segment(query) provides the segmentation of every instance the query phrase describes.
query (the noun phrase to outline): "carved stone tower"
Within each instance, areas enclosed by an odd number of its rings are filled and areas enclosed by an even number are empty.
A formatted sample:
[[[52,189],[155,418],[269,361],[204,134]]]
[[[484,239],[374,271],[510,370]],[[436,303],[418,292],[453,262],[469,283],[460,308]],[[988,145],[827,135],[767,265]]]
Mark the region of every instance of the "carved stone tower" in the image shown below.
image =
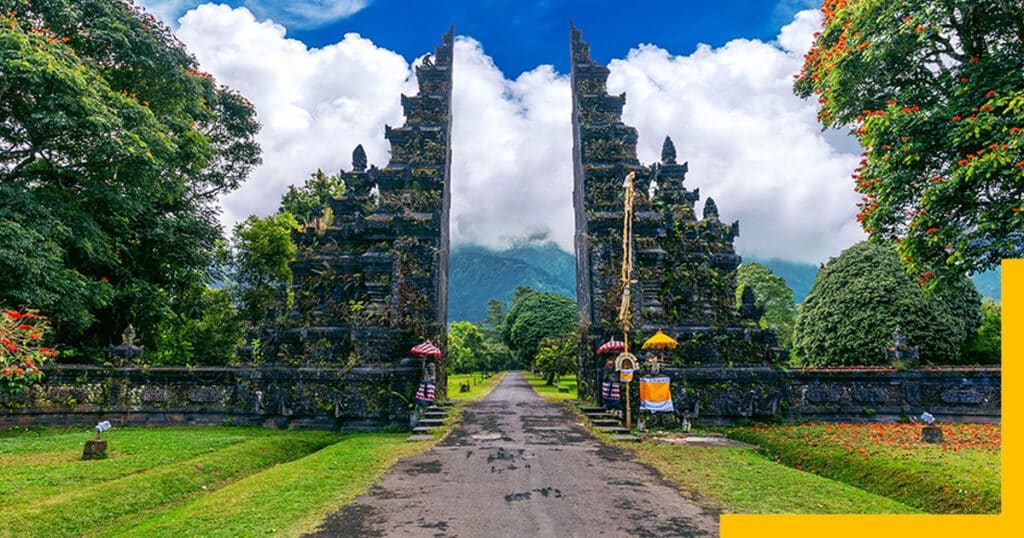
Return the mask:
[[[410,348],[427,337],[444,350],[446,346],[447,290],[450,196],[452,67],[454,28],[416,70],[419,94],[400,97],[407,123],[400,127],[385,126],[385,135],[391,145],[391,158],[386,168],[367,167],[366,155],[361,146],[353,150],[352,171],[341,173],[345,183],[344,195],[329,202],[330,215],[311,221],[303,232],[293,234],[299,250],[292,264],[294,304],[267,350],[271,361],[296,365],[339,366],[343,377],[338,390],[330,396],[339,422],[387,423],[409,419],[395,393],[411,399],[420,373],[419,360],[409,356]],[[446,387],[445,367],[440,363],[437,390],[444,395]]]
[[[636,172],[633,230],[634,284],[631,289],[634,325],[632,348],[660,328],[680,341],[671,361],[675,366],[730,362],[760,363],[766,358],[767,348],[775,344],[771,333],[756,328],[751,321],[742,319],[735,303],[735,270],[741,262],[732,245],[740,225],[720,223],[716,203],[708,198],[702,220],[695,219],[694,206],[700,195],[683,187],[688,164],[676,162],[676,149],[670,138],[664,140],[660,164],[641,165],[636,154],[637,130],[621,122],[626,95],[610,96],[605,89],[609,69],[591,59],[589,47],[577,28],[570,26],[575,230],[575,251],[577,263],[577,304],[582,321],[590,332],[578,351],[580,394],[591,396],[599,374],[593,351],[602,340],[621,333],[616,319],[622,292],[621,282],[623,198],[623,180],[630,171]]]

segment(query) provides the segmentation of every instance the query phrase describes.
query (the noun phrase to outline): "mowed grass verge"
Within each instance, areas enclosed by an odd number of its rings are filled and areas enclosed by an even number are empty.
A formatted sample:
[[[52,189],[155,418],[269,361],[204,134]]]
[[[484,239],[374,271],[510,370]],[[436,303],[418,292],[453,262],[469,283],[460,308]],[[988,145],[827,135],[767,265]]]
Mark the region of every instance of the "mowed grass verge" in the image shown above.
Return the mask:
[[[0,536],[206,536],[295,535],[314,528],[324,515],[363,492],[399,458],[426,450],[434,441],[407,443],[407,434],[342,434],[318,431],[278,431],[255,428],[194,427],[190,428],[119,428],[104,435],[110,445],[108,460],[80,461],[81,447],[91,434],[82,431],[52,430],[6,434],[0,440],[0,485],[8,505],[16,504],[20,509],[8,512],[0,529]]]
[[[781,463],[825,476],[901,502],[929,513],[998,513],[1001,508],[1001,431],[998,425],[968,424],[941,424],[946,442],[939,445],[920,442],[921,424],[867,424],[816,424],[740,427],[724,430],[730,437],[762,447]]]
[[[638,461],[652,465],[668,480],[676,484],[684,496],[703,506],[728,513],[769,514],[893,514],[918,513],[915,509],[893,500],[861,490],[843,483],[781,465],[751,449],[743,448],[656,445],[645,443],[641,445],[619,445],[626,450],[634,450]]]
[[[393,434],[349,434],[336,443],[301,459],[278,465],[180,505],[154,511],[128,529],[119,524],[108,527],[100,536],[296,536],[313,530],[325,516],[369,489],[373,482],[400,458],[427,450],[433,441],[406,442],[407,433]]]
[[[233,429],[237,431],[252,430],[242,434],[243,439],[226,446],[208,448],[197,455],[191,449],[163,449],[162,442],[175,446],[175,436],[196,435],[183,428],[161,428],[157,429],[126,428],[107,437],[112,449],[111,459],[62,465],[56,463],[52,472],[38,471],[50,480],[59,480],[62,469],[73,469],[80,478],[58,488],[56,493],[47,486],[35,490],[37,497],[30,499],[15,495],[19,509],[6,514],[0,532],[2,536],[60,536],[92,533],[118,520],[122,529],[145,517],[146,512],[165,505],[182,502],[274,465],[305,456],[337,441],[338,434],[326,432],[267,432],[255,429]],[[163,463],[136,469],[132,472],[118,476],[126,467],[110,472],[119,465],[116,444],[119,439],[126,442],[135,433],[153,442],[152,451],[162,454]],[[226,427],[208,432],[215,441],[223,439]],[[89,434],[79,434],[76,444],[78,451]],[[25,456],[30,459],[37,453],[29,451]],[[14,454],[9,443],[7,457]],[[6,442],[19,439],[7,437]]]
[[[490,377],[484,378],[481,373],[463,374],[449,374],[447,379],[448,387],[447,397],[451,400],[458,401],[475,401],[481,399],[489,393],[503,378],[506,372],[493,373]],[[468,392],[460,392],[460,384],[467,384],[471,387]]]
[[[565,375],[560,377],[558,386],[568,389],[568,392],[559,392],[558,387],[552,385],[548,385],[544,376],[534,374],[530,372],[523,372],[524,377],[538,394],[547,401],[557,402],[574,399],[578,399],[578,383],[575,375]]]

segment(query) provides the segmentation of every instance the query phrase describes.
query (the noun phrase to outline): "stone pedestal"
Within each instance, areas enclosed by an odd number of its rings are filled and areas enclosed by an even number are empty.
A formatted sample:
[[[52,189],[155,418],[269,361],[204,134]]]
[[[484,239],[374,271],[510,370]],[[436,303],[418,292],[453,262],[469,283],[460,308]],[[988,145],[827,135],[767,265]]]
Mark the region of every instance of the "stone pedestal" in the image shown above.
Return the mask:
[[[107,440],[98,438],[88,440],[85,445],[82,458],[84,460],[106,459]]]
[[[922,427],[922,442],[927,443],[939,443],[943,442],[943,434],[940,427],[932,425]]]

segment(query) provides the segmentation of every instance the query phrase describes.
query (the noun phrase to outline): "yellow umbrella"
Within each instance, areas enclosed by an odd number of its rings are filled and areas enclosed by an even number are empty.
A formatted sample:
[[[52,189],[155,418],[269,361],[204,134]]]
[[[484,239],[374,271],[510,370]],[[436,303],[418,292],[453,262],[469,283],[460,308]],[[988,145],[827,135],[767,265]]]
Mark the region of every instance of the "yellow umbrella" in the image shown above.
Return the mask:
[[[641,349],[674,349],[677,345],[677,341],[665,334],[659,329],[655,334],[644,342]]]

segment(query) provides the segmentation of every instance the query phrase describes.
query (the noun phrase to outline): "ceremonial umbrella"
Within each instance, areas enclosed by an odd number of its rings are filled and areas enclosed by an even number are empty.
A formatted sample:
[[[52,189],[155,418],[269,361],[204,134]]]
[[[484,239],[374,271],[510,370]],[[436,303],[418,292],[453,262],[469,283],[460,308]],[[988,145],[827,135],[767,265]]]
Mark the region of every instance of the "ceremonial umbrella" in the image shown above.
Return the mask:
[[[438,348],[428,340],[427,340],[422,343],[412,348],[411,351],[412,355],[419,357],[432,358],[440,358],[442,354],[439,348]]]
[[[644,342],[641,349],[673,349],[677,347],[677,342],[669,336],[665,334],[659,329],[655,334]]]
[[[600,346],[596,351],[596,353],[600,354],[618,352],[624,351],[625,347],[624,342],[612,338],[607,342]]]

